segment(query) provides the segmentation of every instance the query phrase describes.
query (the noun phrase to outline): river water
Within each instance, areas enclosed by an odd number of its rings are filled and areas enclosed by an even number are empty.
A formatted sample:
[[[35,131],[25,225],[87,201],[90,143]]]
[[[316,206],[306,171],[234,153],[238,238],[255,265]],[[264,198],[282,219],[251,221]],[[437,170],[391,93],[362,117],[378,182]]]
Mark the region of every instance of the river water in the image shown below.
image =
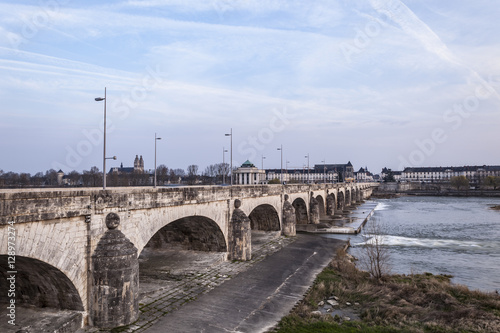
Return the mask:
[[[500,212],[489,208],[494,205],[500,205],[500,198],[462,198],[440,197],[401,197],[394,199],[375,199],[378,204],[372,217],[365,227],[365,234],[351,235],[351,246],[350,253],[357,257],[363,256],[363,245],[368,239],[366,234],[372,224],[378,225],[384,243],[388,248],[390,258],[391,272],[404,274],[430,272],[434,274],[446,274],[453,275],[452,282],[465,285],[472,289],[478,289],[484,291],[500,291]],[[345,239],[349,236],[331,235],[329,237]]]

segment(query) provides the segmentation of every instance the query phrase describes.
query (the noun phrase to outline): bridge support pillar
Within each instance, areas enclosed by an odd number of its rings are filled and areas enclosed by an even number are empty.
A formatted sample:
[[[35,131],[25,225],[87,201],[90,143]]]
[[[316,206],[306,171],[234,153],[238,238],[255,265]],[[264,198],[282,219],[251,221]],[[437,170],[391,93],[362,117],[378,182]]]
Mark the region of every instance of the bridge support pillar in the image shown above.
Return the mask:
[[[335,211],[335,201],[332,195],[327,192],[326,203],[326,214],[329,216],[333,216]]]
[[[241,205],[241,201],[237,198],[234,202],[234,209],[229,226],[228,244],[229,258],[231,260],[240,260],[245,261],[251,259],[251,222],[247,215],[240,209]]]
[[[289,201],[289,197],[286,193],[284,197],[285,200],[283,206],[283,213],[282,230],[282,234],[286,236],[296,236],[296,219],[295,210],[293,206]]]
[[[310,209],[309,220],[310,224],[319,224],[320,220],[320,213],[319,204],[315,197],[313,193],[311,193],[310,204]]]
[[[90,315],[91,325],[103,328],[112,328],[130,324],[138,318],[139,274],[139,267],[137,257],[137,249],[125,236],[121,231],[116,229],[120,221],[119,215],[111,213],[106,216],[106,224],[109,229],[101,238],[92,257],[92,282]]]

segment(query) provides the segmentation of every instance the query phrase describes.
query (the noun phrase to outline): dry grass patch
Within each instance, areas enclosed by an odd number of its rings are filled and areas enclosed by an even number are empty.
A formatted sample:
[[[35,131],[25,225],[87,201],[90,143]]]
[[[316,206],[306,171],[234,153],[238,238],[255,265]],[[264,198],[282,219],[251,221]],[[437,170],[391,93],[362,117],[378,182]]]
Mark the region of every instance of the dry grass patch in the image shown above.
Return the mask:
[[[294,325],[299,325],[301,329],[296,331],[283,320],[281,332],[307,332],[308,325],[332,325],[332,332],[355,332],[355,324],[364,330],[370,327],[375,331],[385,332],[389,331],[412,332],[500,332],[500,298],[498,294],[473,291],[464,286],[450,284],[450,276],[428,274],[388,275],[378,279],[371,277],[369,273],[361,271],[346,257],[345,253],[339,252],[334,260],[318,277],[311,291],[292,314]],[[331,315],[311,316],[310,312],[318,310],[318,303],[327,300],[332,294],[338,297],[340,305],[346,302],[359,303],[357,308],[361,321],[356,322],[336,322]]]

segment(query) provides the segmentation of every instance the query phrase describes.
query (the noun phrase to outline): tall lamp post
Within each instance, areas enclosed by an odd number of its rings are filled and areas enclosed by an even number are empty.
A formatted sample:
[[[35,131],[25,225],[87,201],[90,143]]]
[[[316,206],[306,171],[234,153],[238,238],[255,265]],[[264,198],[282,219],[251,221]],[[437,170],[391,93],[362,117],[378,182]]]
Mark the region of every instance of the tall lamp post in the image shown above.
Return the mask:
[[[326,160],[325,159],[322,161],[324,165],[324,170],[323,177],[324,175],[323,179],[324,177],[324,182],[326,185],[326,162],[325,162]]]
[[[156,135],[157,135],[155,132],[155,150],[154,167],[154,188],[156,188],[157,184],[157,168],[156,161],[157,153],[156,155],[157,149],[157,140],[161,140],[161,137],[157,137]]]
[[[279,146],[281,147],[276,149],[279,151],[281,151],[281,163],[280,180],[281,184],[283,184],[283,149],[282,145]]]
[[[228,152],[225,148],[224,146],[223,149],[223,166],[222,166],[224,169],[222,170],[223,176],[223,186],[225,183],[225,157],[225,153]]]
[[[230,136],[230,169],[231,167],[230,172],[231,182],[230,182],[232,187],[233,183],[233,174],[232,157],[232,127],[229,134],[225,134],[225,136]]]
[[[107,103],[106,94],[106,88],[105,86],[104,97],[99,97],[95,98],[95,101],[104,101],[104,129],[103,142],[104,140],[103,149],[103,190],[107,189],[106,188],[106,159],[112,159],[116,160],[116,156],[115,156],[108,158],[106,156],[106,101]]]
[[[307,164],[308,171],[307,182],[309,185],[310,181],[310,176],[309,161],[309,153],[304,157],[307,158],[308,163]]]

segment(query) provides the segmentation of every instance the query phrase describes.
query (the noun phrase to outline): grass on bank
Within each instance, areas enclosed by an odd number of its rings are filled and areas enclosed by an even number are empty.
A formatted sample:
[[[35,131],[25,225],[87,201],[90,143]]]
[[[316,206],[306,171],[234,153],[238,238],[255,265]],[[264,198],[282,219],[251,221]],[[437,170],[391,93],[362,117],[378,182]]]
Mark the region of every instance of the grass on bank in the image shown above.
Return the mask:
[[[464,286],[450,284],[450,276],[434,275],[429,273],[404,275],[389,275],[377,280],[373,278],[366,272],[358,270],[343,251],[339,251],[336,257],[324,271],[319,274],[309,293],[289,315],[283,318],[279,325],[278,333],[365,332],[500,332],[500,296],[495,293],[486,293],[470,290]],[[312,314],[313,311],[317,311],[319,302],[328,300],[332,295],[336,295],[342,307],[359,315],[360,320],[348,321],[338,316]],[[346,307],[346,302],[359,305]]]

